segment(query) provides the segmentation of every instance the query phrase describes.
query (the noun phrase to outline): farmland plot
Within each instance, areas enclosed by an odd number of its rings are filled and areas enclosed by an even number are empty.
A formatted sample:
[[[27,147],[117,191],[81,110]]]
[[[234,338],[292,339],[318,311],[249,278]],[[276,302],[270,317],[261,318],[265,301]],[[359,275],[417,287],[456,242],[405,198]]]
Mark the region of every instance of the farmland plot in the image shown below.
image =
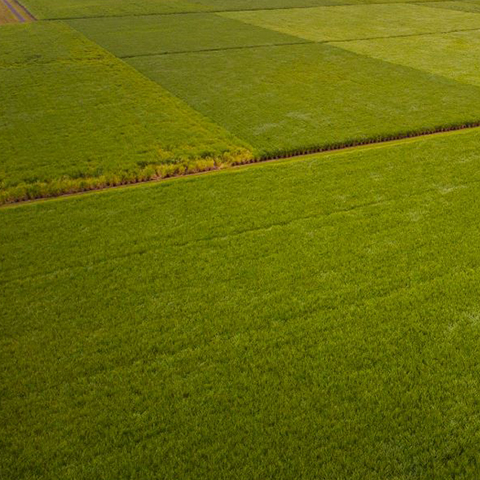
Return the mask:
[[[222,13],[221,15],[309,40],[316,41],[327,41],[361,39],[376,37],[386,37],[451,31],[471,29],[480,29],[480,14],[441,9],[433,9],[418,5],[398,4],[391,5],[368,5],[324,7],[305,9],[293,9],[283,10]]]
[[[255,48],[251,49],[131,58],[128,62],[146,75],[155,80],[199,111],[255,147],[258,155],[273,156],[281,153],[302,151],[320,147],[348,144],[354,140],[381,139],[409,132],[426,131],[438,127],[480,121],[480,89],[474,86],[461,84],[445,78],[351,53],[345,50],[326,45],[309,44]]]
[[[0,210],[0,298],[2,407],[0,412],[1,470],[8,479],[119,480],[137,478],[250,479],[254,478],[379,480],[413,477],[419,479],[478,478],[480,343],[479,305],[480,287],[480,174],[479,131],[419,140],[406,144],[326,155],[288,163],[277,163],[161,184]]]
[[[462,32],[440,35],[418,36],[405,38],[385,39],[339,43],[336,45],[354,52],[390,62],[411,67],[437,75],[441,75],[461,82],[480,86],[480,30],[471,32]]]
[[[166,165],[169,169],[200,162],[226,161],[248,154],[244,144],[188,107],[170,94],[65,25],[51,23],[33,24],[23,27],[3,27],[0,31],[0,41],[7,41],[13,48],[0,52],[0,73],[2,80],[0,95],[0,197],[3,201],[62,193],[157,176],[165,169],[156,170],[156,166]]]
[[[403,3],[417,1],[416,0],[279,0],[24,0],[24,2],[38,18],[47,19],[60,19],[94,17],[121,16],[155,14],[159,15],[177,13],[188,13],[206,11],[220,11],[262,9],[281,9],[297,7],[308,7],[326,5],[365,3],[395,3],[399,1]]]
[[[91,39],[119,57],[150,55],[154,54],[211,49],[224,49],[264,45],[298,43],[303,43],[303,39],[284,34],[213,14],[194,14],[184,15],[120,17],[71,20],[68,23]]]

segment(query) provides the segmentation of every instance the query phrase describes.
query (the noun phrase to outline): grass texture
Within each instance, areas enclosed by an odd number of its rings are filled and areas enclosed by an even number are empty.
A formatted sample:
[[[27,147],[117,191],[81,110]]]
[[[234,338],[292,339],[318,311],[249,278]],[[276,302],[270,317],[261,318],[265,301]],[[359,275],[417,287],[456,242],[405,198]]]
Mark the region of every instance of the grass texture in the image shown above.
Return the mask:
[[[61,19],[95,17],[122,16],[157,14],[192,13],[204,11],[220,11],[262,9],[284,9],[298,7],[313,7],[323,5],[328,5],[364,3],[378,3],[412,2],[417,0],[189,0],[62,0],[22,0],[37,18],[44,19]]]
[[[119,17],[71,20],[68,23],[94,41],[119,57],[211,49],[223,49],[261,45],[280,44],[302,42],[302,39],[246,24],[239,21],[221,17],[214,14],[194,14],[184,15]]]
[[[480,86],[480,30],[471,32],[463,32],[440,35],[418,36],[405,38],[385,39],[339,43],[337,46],[368,56],[425,71],[434,74],[443,76],[461,82]]]
[[[425,5],[429,6],[429,7],[445,9],[461,11],[468,12],[480,13],[480,1],[470,0],[468,1],[448,1],[432,2]]]
[[[305,9],[296,9],[264,11],[254,11],[223,13],[221,15],[255,25],[313,41],[331,41],[359,39],[451,31],[463,29],[480,28],[480,16],[474,13],[440,9],[432,9],[420,5],[398,4],[390,5],[367,5],[324,7]]]
[[[196,109],[253,146],[258,156],[273,157],[290,153],[299,153],[332,146],[344,146],[372,139],[379,140],[461,124],[480,121],[480,90],[476,87],[459,83],[410,68],[395,65],[327,45],[309,44],[198,53],[130,58],[128,62],[143,73],[159,83]]]
[[[243,143],[193,110],[166,91],[65,25],[51,22],[11,27],[6,26],[0,30],[0,42],[10,46],[0,53],[0,75],[2,79],[0,94],[0,203],[59,194],[167,176],[189,171],[205,170],[223,162],[233,162],[251,158]]]
[[[224,479],[388,479],[479,478],[480,296],[480,135],[479,131],[434,137],[401,145],[326,155],[301,161],[268,164],[235,171],[0,210],[0,302],[0,390],[0,473],[8,479]]]

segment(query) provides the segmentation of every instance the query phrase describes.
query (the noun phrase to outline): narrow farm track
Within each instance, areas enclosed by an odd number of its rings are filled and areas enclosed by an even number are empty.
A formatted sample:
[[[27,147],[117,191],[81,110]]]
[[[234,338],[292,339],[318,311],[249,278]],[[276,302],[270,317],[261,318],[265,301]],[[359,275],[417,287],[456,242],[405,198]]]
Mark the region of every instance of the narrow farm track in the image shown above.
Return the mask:
[[[16,21],[13,23],[24,23],[33,21],[37,20],[35,18],[28,10],[15,0],[0,0],[0,14],[2,10],[8,10]],[[0,17],[0,24],[3,23]],[[7,23],[12,23],[10,22],[4,22]]]
[[[122,189],[133,188],[139,186],[156,184],[161,182],[174,181],[195,177],[235,171],[240,169],[251,168],[270,162],[281,163],[293,161],[301,161],[310,158],[321,156],[340,154],[359,151],[364,151],[381,148],[387,148],[419,141],[427,137],[433,137],[457,135],[474,130],[480,130],[480,121],[473,124],[445,129],[441,128],[433,131],[415,134],[415,133],[402,137],[394,137],[387,139],[377,141],[373,140],[371,141],[367,140],[354,145],[332,147],[309,152],[261,159],[233,166],[223,166],[205,171],[185,174],[164,178],[153,179],[103,187],[99,188],[72,193],[63,194],[56,196],[17,201],[0,205],[0,209],[7,208],[17,208],[42,202],[59,200],[91,194],[96,194],[109,191],[115,189]]]

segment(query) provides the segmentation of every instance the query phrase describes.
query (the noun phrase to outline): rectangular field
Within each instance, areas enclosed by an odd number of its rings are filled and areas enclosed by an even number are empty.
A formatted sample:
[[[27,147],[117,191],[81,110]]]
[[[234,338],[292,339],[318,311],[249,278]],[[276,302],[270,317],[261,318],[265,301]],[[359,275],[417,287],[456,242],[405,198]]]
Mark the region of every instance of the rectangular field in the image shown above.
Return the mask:
[[[207,14],[203,14],[156,16],[116,17],[73,20],[68,22],[71,26],[84,34],[89,38],[119,57],[140,56],[164,53],[170,53],[214,49],[224,49],[277,44],[302,43],[302,39],[213,14]]]
[[[365,55],[389,62],[414,68],[433,74],[443,76],[464,83],[480,86],[480,31],[475,31],[401,38],[381,39],[338,43],[337,46],[360,54]]]
[[[245,144],[196,112],[169,93],[64,24],[50,22],[11,27],[6,26],[0,29],[0,43],[5,42],[12,47],[0,52],[0,75],[2,79],[0,94],[0,202],[4,201],[69,192],[156,176],[173,168],[184,169],[188,164],[221,162],[248,155]]]
[[[124,480],[135,478],[188,479],[316,478],[356,480],[478,478],[480,358],[480,222],[480,135],[479,130],[396,145],[267,165],[148,186],[0,210],[0,304],[0,380],[2,399],[0,414],[0,469],[5,479]]]
[[[327,45],[307,44],[256,48],[237,50],[129,58],[128,62],[144,74],[156,81],[200,112],[255,147],[257,155],[269,156],[327,146],[348,144],[355,140],[380,139],[409,132],[424,131],[438,127],[480,121],[480,89],[421,71],[385,62]]]
[[[25,5],[40,19],[64,19],[94,17],[145,15],[149,14],[166,15],[174,13],[185,13],[214,11],[250,10],[304,8],[325,5],[333,5],[367,3],[404,3],[413,2],[418,0],[24,0]]]
[[[480,15],[473,13],[442,9],[432,9],[416,4],[386,4],[378,5],[338,6],[303,9],[297,9],[254,11],[223,13],[221,15],[255,25],[313,41],[334,41],[431,33],[470,29],[480,29]]]

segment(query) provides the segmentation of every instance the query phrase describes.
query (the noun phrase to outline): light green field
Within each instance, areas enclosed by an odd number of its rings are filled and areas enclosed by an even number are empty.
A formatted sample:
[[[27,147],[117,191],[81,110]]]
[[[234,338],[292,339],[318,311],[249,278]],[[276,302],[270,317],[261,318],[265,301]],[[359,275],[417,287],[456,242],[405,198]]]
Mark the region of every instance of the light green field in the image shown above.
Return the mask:
[[[368,56],[425,71],[436,75],[440,75],[464,83],[480,86],[480,31],[473,32],[463,32],[440,35],[417,36],[405,38],[385,39],[338,43],[337,46]]]
[[[189,0],[67,0],[23,0],[23,2],[36,17],[42,19],[60,19],[97,17],[144,15],[150,14],[159,15],[177,13],[187,13],[207,11],[254,10],[261,9],[287,9],[297,7],[303,8],[324,5],[334,5],[363,3],[367,4],[374,3],[402,3],[413,2],[417,0]],[[426,0],[428,3],[435,0]]]
[[[480,16],[474,13],[440,9],[432,9],[420,5],[398,4],[390,5],[369,5],[322,7],[306,9],[297,9],[262,11],[254,11],[223,13],[221,15],[255,25],[313,41],[327,41],[361,39],[376,37],[387,37],[471,29],[480,29]]]
[[[182,0],[101,0],[96,1],[88,0],[24,0],[23,3],[38,19],[63,19],[67,18],[100,17],[122,15],[168,14],[182,12],[193,12],[207,10],[202,5]]]
[[[190,479],[251,478],[382,480],[388,479],[479,478],[480,296],[480,132],[437,137],[406,144],[260,166],[161,184],[0,210],[0,303],[1,349],[0,470],[7,479]]]
[[[0,92],[0,202],[70,192],[161,175],[169,169],[184,168],[189,164],[193,169],[196,162],[229,161],[239,156],[249,156],[241,142],[191,109],[157,85],[64,25],[51,23],[0,28],[0,42],[6,42],[13,47],[0,53],[0,74],[2,81]]]
[[[309,44],[251,49],[131,58],[128,62],[143,73],[159,83],[200,112],[255,147],[257,154],[271,156],[286,152],[296,152],[330,145],[347,144],[355,140],[375,138],[379,139],[408,132],[419,131],[480,119],[480,89],[413,69],[391,64],[326,45]]]
[[[424,5],[431,7],[437,8],[454,10],[468,12],[480,13],[480,1],[472,0],[468,1],[439,1],[441,2],[434,1]]]
[[[89,38],[119,57],[199,50],[212,49],[226,49],[230,48],[304,42],[299,38],[254,26],[213,14],[194,14],[186,15],[119,17],[72,20],[68,23]]]

